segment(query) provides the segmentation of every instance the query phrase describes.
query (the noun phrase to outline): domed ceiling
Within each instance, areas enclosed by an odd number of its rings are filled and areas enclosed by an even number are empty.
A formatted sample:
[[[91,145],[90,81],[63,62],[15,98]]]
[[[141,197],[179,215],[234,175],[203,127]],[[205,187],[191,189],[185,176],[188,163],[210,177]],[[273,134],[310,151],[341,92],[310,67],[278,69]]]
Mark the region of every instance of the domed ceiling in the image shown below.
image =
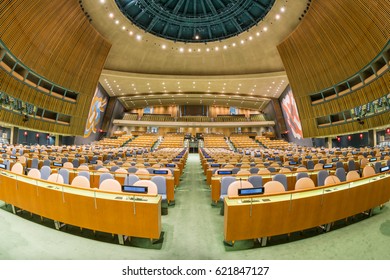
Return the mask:
[[[154,0],[150,1],[142,0],[115,0],[119,8],[126,17],[136,25],[147,32],[166,39],[190,43],[201,43],[222,40],[239,34],[247,30],[255,25],[264,18],[273,6],[275,0]]]

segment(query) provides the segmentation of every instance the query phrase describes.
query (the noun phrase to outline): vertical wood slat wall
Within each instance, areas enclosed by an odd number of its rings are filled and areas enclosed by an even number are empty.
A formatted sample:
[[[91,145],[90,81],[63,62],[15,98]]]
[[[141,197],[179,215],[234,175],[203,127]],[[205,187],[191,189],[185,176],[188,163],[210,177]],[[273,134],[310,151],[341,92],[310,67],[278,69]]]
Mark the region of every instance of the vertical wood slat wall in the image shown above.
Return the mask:
[[[311,103],[310,95],[332,86],[344,80],[357,73],[378,55],[390,38],[390,6],[388,1],[376,0],[367,1],[363,0],[313,0],[308,13],[295,31],[283,42],[279,45],[278,49],[285,67],[296,102],[302,123],[304,137],[313,137],[344,133],[389,124],[389,114],[384,114],[367,119],[364,125],[352,123],[324,128],[317,128],[316,118],[343,111],[365,104],[389,93],[390,87],[390,75],[387,73],[372,83],[355,92],[329,102],[314,106]]]
[[[82,135],[84,131],[86,120],[90,106],[102,69],[111,46],[93,27],[85,16],[79,5],[77,0],[6,0],[0,2],[0,37],[10,51],[29,68],[50,81],[68,89],[79,93],[76,104],[72,104],[44,94],[22,83],[0,70],[0,89],[10,95],[21,99],[42,108],[72,116],[70,126],[57,125],[42,121],[30,119],[27,123],[22,123],[22,115],[0,113],[0,119],[15,125],[22,125],[29,128],[67,134]]]

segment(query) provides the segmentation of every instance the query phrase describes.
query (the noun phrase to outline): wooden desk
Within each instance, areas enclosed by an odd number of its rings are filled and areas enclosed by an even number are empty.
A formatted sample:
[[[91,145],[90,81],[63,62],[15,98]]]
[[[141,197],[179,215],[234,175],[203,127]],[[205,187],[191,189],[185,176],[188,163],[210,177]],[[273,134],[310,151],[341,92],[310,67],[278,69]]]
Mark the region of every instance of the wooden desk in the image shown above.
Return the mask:
[[[224,239],[228,242],[233,242],[237,240],[243,240],[260,238],[264,238],[281,234],[285,234],[330,223],[362,212],[368,210],[385,203],[390,200],[390,174],[379,174],[371,177],[363,178],[355,181],[345,182],[331,186],[323,187],[301,191],[293,191],[280,194],[246,197],[243,201],[242,197],[229,197],[225,198],[224,229]],[[253,202],[244,202],[249,199]]]
[[[121,244],[123,241],[123,236],[130,236],[154,239],[160,238],[161,228],[161,196],[137,195],[101,191],[93,189],[86,189],[35,179],[5,171],[0,171],[0,199],[12,205],[44,217],[54,220],[57,228],[58,222],[109,233],[117,234]],[[140,199],[142,200],[134,200],[134,198]]]

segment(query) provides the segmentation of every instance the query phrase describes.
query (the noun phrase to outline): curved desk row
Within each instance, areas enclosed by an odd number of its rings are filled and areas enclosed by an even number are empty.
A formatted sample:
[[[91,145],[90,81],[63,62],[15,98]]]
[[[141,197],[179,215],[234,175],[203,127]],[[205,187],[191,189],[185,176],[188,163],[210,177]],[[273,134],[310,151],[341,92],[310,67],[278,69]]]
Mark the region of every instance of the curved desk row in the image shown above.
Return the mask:
[[[327,225],[328,231],[332,222],[346,218],[371,209],[375,207],[383,204],[390,200],[390,173],[385,174],[379,174],[354,181],[345,182],[325,187],[319,187],[312,189],[301,191],[291,191],[280,194],[245,197],[226,197],[224,201],[224,240],[229,243],[239,240],[258,239],[262,239],[262,245],[265,245],[267,237],[294,232],[323,225]]]
[[[11,205],[36,214],[53,220],[58,230],[60,223],[68,224],[97,231],[118,234],[119,242],[123,245],[123,236],[138,237],[153,239],[159,239],[161,231],[161,196],[157,195],[153,196],[149,195],[135,195],[127,193],[117,193],[102,191],[94,189],[85,189],[62,184],[58,184],[38,179],[32,179],[23,175],[19,175],[6,171],[0,171],[0,199]]]

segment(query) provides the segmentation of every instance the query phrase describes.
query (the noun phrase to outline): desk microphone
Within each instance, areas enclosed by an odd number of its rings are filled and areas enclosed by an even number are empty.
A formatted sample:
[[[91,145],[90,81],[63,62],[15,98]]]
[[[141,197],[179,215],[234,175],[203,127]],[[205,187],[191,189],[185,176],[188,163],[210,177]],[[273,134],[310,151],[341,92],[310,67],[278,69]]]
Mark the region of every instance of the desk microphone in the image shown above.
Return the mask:
[[[242,178],[238,178],[240,179],[240,188],[242,188]]]

